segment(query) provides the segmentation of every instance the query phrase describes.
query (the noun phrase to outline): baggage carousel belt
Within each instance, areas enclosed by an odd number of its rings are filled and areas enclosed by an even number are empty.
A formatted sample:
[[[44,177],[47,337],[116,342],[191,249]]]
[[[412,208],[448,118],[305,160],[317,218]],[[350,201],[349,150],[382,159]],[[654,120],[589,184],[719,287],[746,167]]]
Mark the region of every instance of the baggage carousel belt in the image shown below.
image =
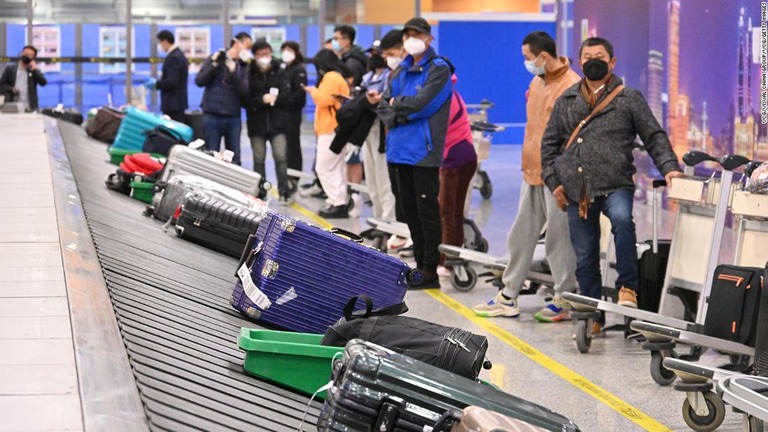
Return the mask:
[[[103,180],[117,168],[109,163],[105,145],[89,139],[82,128],[59,120],[59,127],[118,322],[151,430],[164,431],[223,431],[227,430],[270,431],[294,431],[298,429],[309,398],[246,375],[242,367],[244,353],[236,347],[241,326],[260,327],[240,317],[229,304],[237,264],[236,260],[177,238],[172,230],[164,231],[160,221],[143,216],[144,204],[106,188]],[[313,430],[321,404],[312,402],[303,430]]]

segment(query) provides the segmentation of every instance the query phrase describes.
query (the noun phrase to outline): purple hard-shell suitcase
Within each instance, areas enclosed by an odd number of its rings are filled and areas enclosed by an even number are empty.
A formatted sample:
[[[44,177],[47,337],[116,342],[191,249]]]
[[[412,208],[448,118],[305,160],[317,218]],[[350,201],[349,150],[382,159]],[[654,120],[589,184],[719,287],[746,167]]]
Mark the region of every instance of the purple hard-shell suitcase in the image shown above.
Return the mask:
[[[363,294],[370,296],[375,309],[402,303],[409,283],[417,282],[422,275],[400,260],[350,239],[350,232],[341,236],[280,214],[270,213],[261,221],[254,240],[254,246],[238,272],[239,277],[232,295],[231,304],[238,311],[271,326],[299,332],[320,334],[344,316],[343,308],[353,296]]]

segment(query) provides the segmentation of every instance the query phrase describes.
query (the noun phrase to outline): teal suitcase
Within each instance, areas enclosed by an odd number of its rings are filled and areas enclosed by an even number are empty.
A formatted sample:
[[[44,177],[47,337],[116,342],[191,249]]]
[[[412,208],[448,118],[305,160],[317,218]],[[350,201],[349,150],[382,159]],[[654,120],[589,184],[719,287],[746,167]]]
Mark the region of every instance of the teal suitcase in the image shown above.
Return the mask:
[[[193,140],[193,129],[187,125],[171,120],[167,120],[153,113],[141,110],[134,107],[129,107],[125,112],[125,116],[122,121],[111,149],[120,150],[141,152],[146,138],[145,133],[149,131],[154,130],[156,126],[161,126],[173,132],[187,143]]]

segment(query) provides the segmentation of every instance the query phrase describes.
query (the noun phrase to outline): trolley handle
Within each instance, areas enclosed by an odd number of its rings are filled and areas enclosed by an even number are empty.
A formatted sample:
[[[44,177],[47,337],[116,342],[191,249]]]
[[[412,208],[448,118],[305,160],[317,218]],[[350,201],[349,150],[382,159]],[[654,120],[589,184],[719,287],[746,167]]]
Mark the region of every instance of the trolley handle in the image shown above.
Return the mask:
[[[652,251],[654,255],[658,254],[658,228],[660,208],[659,199],[660,192],[659,189],[668,185],[665,179],[655,179],[652,183],[653,190],[652,207]]]

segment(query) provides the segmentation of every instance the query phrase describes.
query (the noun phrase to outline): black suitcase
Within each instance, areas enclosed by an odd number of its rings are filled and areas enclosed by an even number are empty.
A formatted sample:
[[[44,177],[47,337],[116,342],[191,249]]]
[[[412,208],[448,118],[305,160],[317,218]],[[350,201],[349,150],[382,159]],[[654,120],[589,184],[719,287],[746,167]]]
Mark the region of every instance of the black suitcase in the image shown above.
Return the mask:
[[[203,125],[203,115],[202,111],[196,110],[198,111],[185,111],[183,124],[184,123],[191,127],[193,131],[193,140],[202,139],[200,140],[205,140]]]
[[[657,252],[654,254],[652,241],[645,241],[651,248],[643,252],[638,262],[639,269],[638,273],[639,277],[639,284],[637,292],[638,296],[638,308],[647,311],[656,313],[659,310],[660,300],[664,284],[671,244],[671,240],[657,240]]]
[[[654,180],[652,184],[654,189],[652,205],[653,219],[652,239],[645,242],[647,250],[643,251],[638,262],[639,285],[637,291],[638,308],[655,313],[659,311],[660,301],[664,285],[671,244],[671,240],[659,240],[657,231],[659,216],[659,188],[666,186],[666,182],[662,180]]]
[[[78,125],[82,125],[84,120],[82,113],[78,110],[74,108],[45,108],[41,110],[41,114],[56,118]]]
[[[146,137],[143,145],[142,152],[147,153],[168,156],[172,147],[176,145],[186,145],[187,143],[178,133],[162,126],[158,126],[153,129],[143,133]]]
[[[749,267],[742,267],[731,265],[719,265],[715,270],[711,292],[707,300],[708,307],[704,325],[704,334],[709,336],[744,344],[754,347],[759,313],[764,269]]]
[[[263,214],[253,210],[227,203],[215,197],[197,194],[189,195],[182,205],[181,212],[176,224],[176,233],[180,237],[194,242],[232,257],[239,258],[243,251],[250,235],[255,233]]]
[[[342,359],[334,361],[334,380],[316,425],[320,431],[380,431],[421,432],[435,425],[443,414],[472,405],[488,409],[551,431],[579,431],[578,427],[565,417],[541,406],[505,393],[488,386],[393,352],[357,339],[347,343]],[[447,421],[439,430],[446,431],[454,425]]]

